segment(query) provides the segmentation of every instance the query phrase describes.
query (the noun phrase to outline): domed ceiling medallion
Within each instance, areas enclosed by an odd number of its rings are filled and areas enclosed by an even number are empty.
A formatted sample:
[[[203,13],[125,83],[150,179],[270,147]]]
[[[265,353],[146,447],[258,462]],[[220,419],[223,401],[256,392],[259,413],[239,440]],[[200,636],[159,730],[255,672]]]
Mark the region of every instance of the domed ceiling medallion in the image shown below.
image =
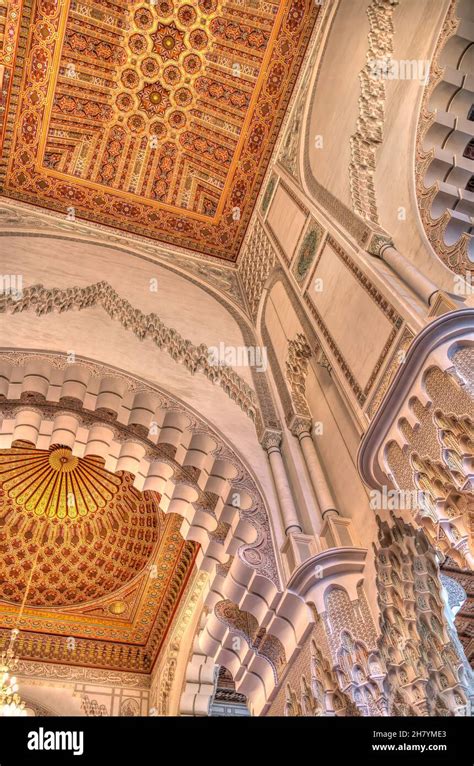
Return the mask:
[[[118,491],[121,485],[121,479],[105,470],[99,457],[78,458],[72,455],[71,449],[54,445],[50,450],[33,450],[28,447],[20,447],[12,448],[9,453],[0,455],[0,480],[4,489],[17,505],[23,507],[37,516],[57,519],[84,517],[106,506]]]
[[[159,653],[193,567],[197,548],[195,543],[183,540],[180,532],[182,518],[172,513],[164,514],[160,509],[160,495],[153,491],[140,492],[135,488],[133,475],[124,471],[114,474],[107,471],[100,457],[75,457],[67,447],[56,445],[48,450],[38,450],[31,443],[19,441],[10,449],[0,449],[0,646],[22,613],[18,653],[25,659],[89,665],[93,667],[149,673]],[[69,647],[74,637],[74,648]]]

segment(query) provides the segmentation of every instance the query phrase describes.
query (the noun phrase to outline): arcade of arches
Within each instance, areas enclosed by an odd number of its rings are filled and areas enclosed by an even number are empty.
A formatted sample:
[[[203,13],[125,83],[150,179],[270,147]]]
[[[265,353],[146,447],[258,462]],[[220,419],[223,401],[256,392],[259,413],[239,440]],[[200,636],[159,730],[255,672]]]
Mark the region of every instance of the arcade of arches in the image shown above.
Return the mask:
[[[9,648],[27,714],[97,716],[470,716],[473,701],[474,435],[474,165],[473,6],[465,0],[229,0],[0,0],[0,654]]]

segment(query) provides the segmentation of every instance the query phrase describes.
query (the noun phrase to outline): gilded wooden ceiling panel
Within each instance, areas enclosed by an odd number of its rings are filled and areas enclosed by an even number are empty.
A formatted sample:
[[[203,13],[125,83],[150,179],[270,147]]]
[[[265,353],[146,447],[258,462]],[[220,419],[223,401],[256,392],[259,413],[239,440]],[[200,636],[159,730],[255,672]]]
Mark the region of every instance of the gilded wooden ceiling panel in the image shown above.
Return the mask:
[[[227,259],[236,260],[317,13],[315,0],[194,0],[175,2],[168,0],[35,0],[24,0],[22,32],[30,32],[25,47],[17,56],[17,72],[22,74],[21,92],[12,94],[4,150],[3,194],[117,227]]]
[[[158,508],[159,498],[154,492],[139,493],[133,486],[133,477],[126,473],[112,474],[105,470],[102,459],[94,457],[77,458],[65,447],[57,446],[47,450],[37,450],[27,443],[19,443],[10,449],[0,451],[0,644],[3,629],[19,626],[21,631],[20,644],[24,657],[57,660],[148,672],[159,651],[193,565],[196,549],[195,544],[184,542],[179,532],[181,519],[173,514],[165,516]],[[72,651],[67,642],[74,638]],[[134,646],[133,652],[126,650],[126,646]],[[18,624],[23,602],[24,611]]]

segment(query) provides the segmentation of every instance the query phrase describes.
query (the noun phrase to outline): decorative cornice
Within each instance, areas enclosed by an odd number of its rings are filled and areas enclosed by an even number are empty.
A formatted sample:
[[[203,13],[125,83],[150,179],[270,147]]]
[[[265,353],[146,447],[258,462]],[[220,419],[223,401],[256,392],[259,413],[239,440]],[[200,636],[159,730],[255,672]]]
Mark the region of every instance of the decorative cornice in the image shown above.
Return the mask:
[[[38,662],[23,660],[19,660],[17,674],[25,680],[31,678],[46,681],[69,682],[74,683],[81,682],[91,683],[95,685],[112,685],[120,688],[133,687],[148,689],[150,685],[150,676],[148,675],[104,669],[52,663],[48,662]]]
[[[107,226],[103,226],[97,223],[78,220],[70,221],[61,213],[45,209],[38,209],[28,203],[1,197],[0,202],[0,236],[41,237],[70,241],[107,248],[155,263],[177,274],[202,287],[207,285],[246,312],[245,300],[235,264],[222,263],[214,257],[208,256],[180,248],[167,249],[145,237],[123,231],[117,232]],[[192,279],[189,275],[198,279]]]

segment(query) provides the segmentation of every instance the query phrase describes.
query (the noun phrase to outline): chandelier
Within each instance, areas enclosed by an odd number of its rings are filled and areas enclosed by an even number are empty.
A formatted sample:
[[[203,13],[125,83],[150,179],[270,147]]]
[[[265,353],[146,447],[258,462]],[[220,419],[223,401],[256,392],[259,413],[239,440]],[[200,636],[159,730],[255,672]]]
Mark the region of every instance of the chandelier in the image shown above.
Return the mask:
[[[19,660],[15,653],[15,643],[20,632],[19,628],[16,627],[12,629],[7,647],[0,654],[0,717],[23,717],[28,715],[25,709],[25,704],[18,692],[18,687],[17,680],[14,674],[19,664]],[[34,571],[38,561],[40,547],[38,546],[34,560],[31,567],[30,573],[18,617],[18,626],[21,622],[33,576]]]
[[[15,642],[20,631],[16,628],[12,630],[9,643],[7,647],[0,655],[0,717],[26,716],[25,704],[18,693],[18,687],[16,678],[13,674],[18,666],[18,659],[15,655],[14,648]]]

